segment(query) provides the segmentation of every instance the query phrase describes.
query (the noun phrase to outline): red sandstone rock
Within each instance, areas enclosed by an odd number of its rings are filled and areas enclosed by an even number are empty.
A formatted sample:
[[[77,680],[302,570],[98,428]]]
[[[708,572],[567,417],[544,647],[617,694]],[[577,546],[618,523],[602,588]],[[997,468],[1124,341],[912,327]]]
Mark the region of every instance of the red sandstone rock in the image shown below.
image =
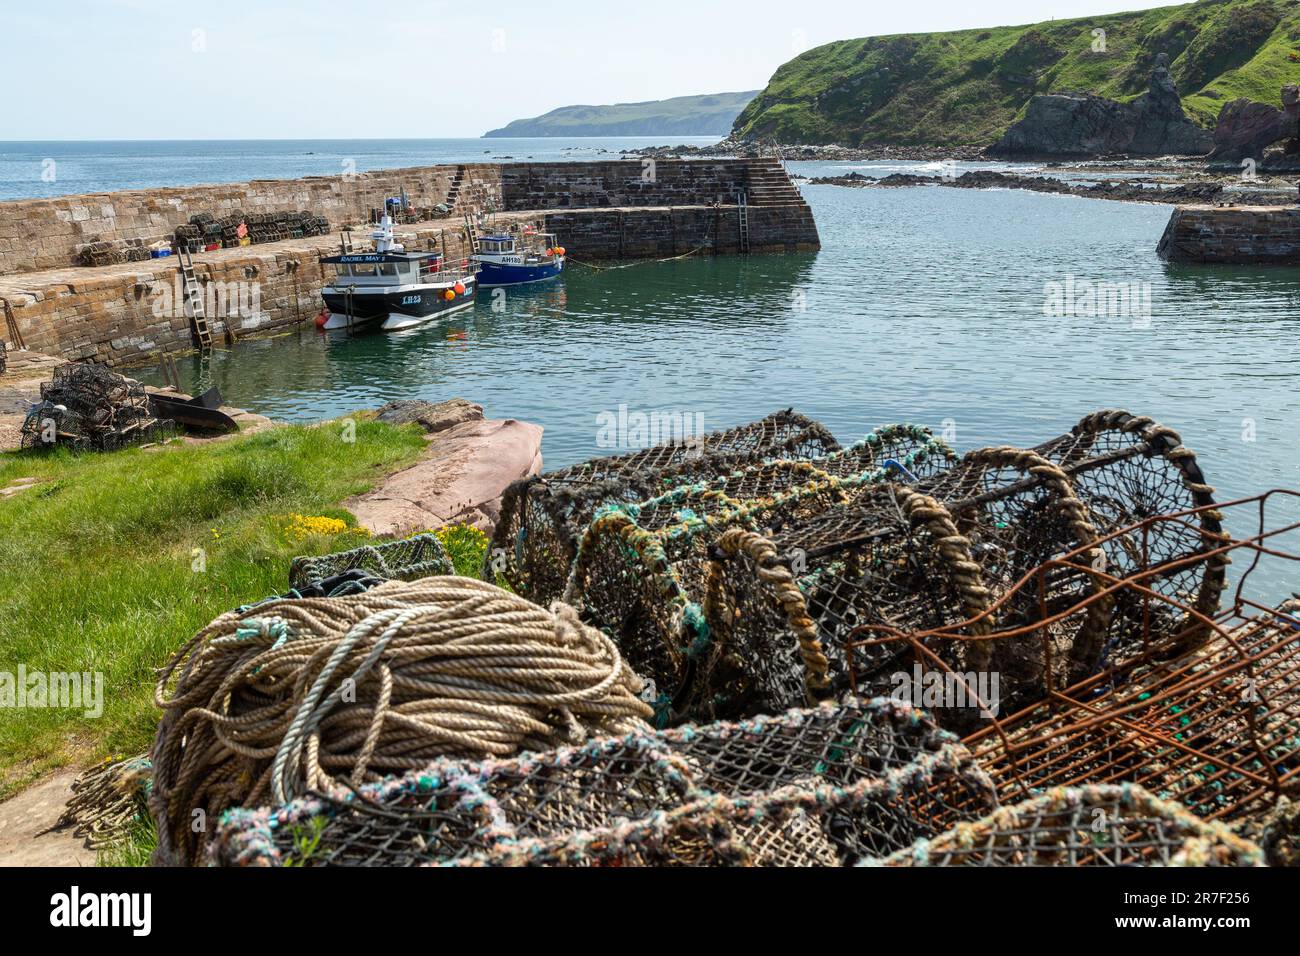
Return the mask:
[[[510,419],[490,421],[466,421],[430,435],[427,453],[420,462],[387,478],[378,488],[343,503],[356,516],[360,524],[376,534],[399,536],[460,521],[488,530],[499,515],[499,499],[510,482],[541,472],[541,426]]]

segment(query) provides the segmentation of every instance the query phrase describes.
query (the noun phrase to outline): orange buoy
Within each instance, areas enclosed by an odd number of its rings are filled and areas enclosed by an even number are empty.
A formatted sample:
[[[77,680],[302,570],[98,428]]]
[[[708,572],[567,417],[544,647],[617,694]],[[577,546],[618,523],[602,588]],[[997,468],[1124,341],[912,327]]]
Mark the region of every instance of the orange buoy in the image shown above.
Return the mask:
[[[315,325],[317,329],[323,329],[329,318],[329,312],[323,309],[315,318]]]
[[[444,299],[449,301],[455,298],[456,294],[453,289],[448,289],[444,291]]]
[[[565,255],[565,247],[556,247],[555,252],[558,255],[562,257]]]
[[[465,285],[461,282],[457,281],[453,287],[455,294],[459,295],[463,295],[465,293],[466,289]]]

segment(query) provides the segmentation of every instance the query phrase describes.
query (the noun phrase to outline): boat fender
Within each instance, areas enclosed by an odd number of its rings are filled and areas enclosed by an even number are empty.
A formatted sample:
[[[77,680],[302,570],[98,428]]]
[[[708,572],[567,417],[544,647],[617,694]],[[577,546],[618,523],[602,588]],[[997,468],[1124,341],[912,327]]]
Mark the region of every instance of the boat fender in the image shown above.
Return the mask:
[[[323,329],[331,314],[326,309],[322,309],[315,319],[315,325],[317,329]]]

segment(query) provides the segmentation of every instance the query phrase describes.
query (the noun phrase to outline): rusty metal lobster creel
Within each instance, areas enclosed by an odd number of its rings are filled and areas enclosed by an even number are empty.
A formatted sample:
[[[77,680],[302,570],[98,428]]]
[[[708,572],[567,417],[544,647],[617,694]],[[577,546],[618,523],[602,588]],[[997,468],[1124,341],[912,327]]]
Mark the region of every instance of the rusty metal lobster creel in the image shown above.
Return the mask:
[[[1162,798],[1176,800],[1201,818],[1235,820],[1264,812],[1279,795],[1300,793],[1300,684],[1293,678],[1300,665],[1300,621],[1288,613],[1218,622],[1210,640],[1168,661],[1138,662],[1087,680],[972,736],[969,742],[996,781],[1004,800],[1037,788],[1089,782],[1138,783]]]
[[[722,476],[744,465],[770,458],[814,458],[840,449],[839,444],[823,425],[788,409],[749,424],[696,437],[691,436],[624,455],[595,459],[512,484],[503,495],[499,517],[484,561],[483,578],[490,581],[504,580],[513,590],[543,605],[559,597],[573,559],[579,535],[601,506],[611,503],[631,503],[652,498],[682,484]]]
[[[443,760],[384,783],[309,795],[275,809],[234,811],[226,817],[213,843],[213,860],[226,865],[595,865],[839,865],[891,852],[937,832],[930,821],[966,812],[972,820],[994,808],[990,783],[957,740],[912,707],[886,700],[850,700],[772,717],[595,740],[584,745],[488,763]]]
[[[710,565],[718,543],[729,529],[752,531],[799,525],[903,468],[912,474],[935,474],[955,456],[946,445],[915,426],[887,426],[843,452],[812,462],[773,462],[740,470],[725,478],[685,487],[644,503],[605,510],[583,533],[564,599],[580,608],[586,620],[615,637],[634,668],[654,682],[660,694],[659,710],[663,719],[732,717],[782,709],[808,702],[807,680],[821,681],[799,664],[800,647],[786,640],[788,630],[773,630],[744,656],[711,635],[729,633],[729,621],[712,621],[709,611]],[[822,468],[827,464],[846,477],[830,477]]]
[[[1014,867],[1068,866],[1260,866],[1265,861],[1261,847],[1234,834],[1228,827],[1196,817],[1175,803],[1158,799],[1139,785],[1099,785],[1055,788],[1014,805],[999,808],[988,815],[880,859],[864,860],[863,866]]]
[[[835,505],[809,521],[792,524],[767,543],[734,531],[713,550],[705,615],[719,644],[746,663],[771,652],[772,645],[800,654],[806,667],[814,667],[819,653],[831,690],[850,685],[869,693],[904,692],[914,661],[928,669],[939,660],[960,674],[999,673],[1002,702],[1030,703],[1065,681],[1076,645],[1096,646],[1108,620],[1106,602],[1099,602],[1087,613],[1024,641],[990,643],[978,639],[998,622],[1037,620],[1101,588],[1078,564],[1065,563],[1046,578],[1041,594],[1016,593],[990,614],[995,601],[1042,561],[1092,543],[1096,537],[1083,506],[1059,468],[1032,452],[1007,447],[973,451],[923,485],[947,501],[902,485],[864,486],[846,503]],[[935,639],[921,647],[900,639],[909,633],[963,623],[973,617],[967,640]],[[944,710],[941,719],[960,728],[979,717],[981,706]],[[880,639],[871,643],[855,641],[866,630]],[[787,575],[796,578],[796,592],[784,582]],[[789,690],[770,686],[768,695]]]
[[[1294,542],[1300,535],[1300,493],[1278,490],[1236,502],[1203,506],[1237,525],[1259,522],[1255,531],[1195,557],[1206,565],[1230,559],[1244,570],[1231,594],[1231,605],[1212,617],[1194,609],[1192,601],[1162,594],[1147,583],[1160,578],[1162,567],[1142,568],[1107,583],[1110,593],[1126,593],[1133,604],[1167,605],[1169,615],[1142,614],[1134,645],[1142,651],[1053,694],[1049,699],[999,718],[966,739],[996,782],[1004,803],[1040,789],[1089,783],[1135,783],[1162,799],[1176,800],[1198,817],[1253,825],[1283,797],[1300,797],[1300,608],[1300,599],[1269,603],[1296,578],[1300,561]],[[1197,531],[1202,526],[1196,513],[1153,517],[1110,534],[1132,538],[1142,533],[1141,525],[1177,524]],[[1188,626],[1211,635],[1189,647],[1182,633],[1160,633],[1167,619],[1192,621]],[[1084,614],[1086,602],[1057,615]],[[1010,632],[1022,638],[1044,623]],[[1149,541],[1162,536],[1159,528],[1147,527]],[[1033,575],[1020,586],[1033,590]],[[1249,596],[1257,587],[1265,600]]]
[[[1222,516],[1214,507],[1213,488],[1207,483],[1194,454],[1183,445],[1177,432],[1146,417],[1135,416],[1124,410],[1106,409],[1087,415],[1068,433],[1035,448],[1036,452],[1061,466],[1087,508],[1098,533],[1104,537],[1105,568],[1120,578],[1146,568],[1160,572],[1147,582],[1154,589],[1210,616],[1217,611],[1225,583],[1226,561],[1186,561],[1217,547],[1223,540]],[[1204,628],[1188,628],[1188,614],[1175,615],[1168,604],[1153,608],[1146,602],[1136,602],[1134,593],[1121,591],[1097,666],[1120,663],[1142,650],[1131,640],[1143,613],[1160,615],[1153,628],[1149,621],[1141,625],[1155,639],[1181,630],[1185,647],[1208,635]],[[1142,525],[1144,519],[1197,509],[1195,525],[1167,523]],[[1133,533],[1110,537],[1111,532],[1133,526]]]

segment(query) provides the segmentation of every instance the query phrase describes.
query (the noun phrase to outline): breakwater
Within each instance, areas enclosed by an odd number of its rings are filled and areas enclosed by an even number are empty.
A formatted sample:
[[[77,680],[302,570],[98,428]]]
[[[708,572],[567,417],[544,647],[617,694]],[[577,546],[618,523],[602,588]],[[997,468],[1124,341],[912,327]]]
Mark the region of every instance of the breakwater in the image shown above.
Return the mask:
[[[386,198],[404,194],[419,220],[399,226],[410,248],[440,249],[453,258],[470,254],[462,216],[493,215],[497,226],[516,224],[554,233],[577,260],[648,258],[698,253],[810,251],[820,247],[811,211],[778,162],[759,160],[628,160],[582,163],[513,163],[444,165],[361,174],[81,195],[0,203],[0,307],[6,312],[0,338],[71,359],[94,359],[114,364],[141,362],[161,352],[190,347],[190,323],[174,287],[178,267],[174,257],[82,266],[87,248],[139,249],[167,241],[192,217],[305,211],[328,220],[331,230],[364,223]],[[206,290],[239,302],[239,309],[208,310],[215,336],[274,333],[311,319],[320,308],[318,289],[329,276],[319,259],[338,250],[337,237],[317,236],[202,252],[195,256],[197,278]],[[255,288],[257,301],[244,293]]]
[[[1300,207],[1224,207],[1204,205],[1178,206],[1173,212],[1157,247],[1158,254],[1165,261],[1191,263],[1300,265]]]

